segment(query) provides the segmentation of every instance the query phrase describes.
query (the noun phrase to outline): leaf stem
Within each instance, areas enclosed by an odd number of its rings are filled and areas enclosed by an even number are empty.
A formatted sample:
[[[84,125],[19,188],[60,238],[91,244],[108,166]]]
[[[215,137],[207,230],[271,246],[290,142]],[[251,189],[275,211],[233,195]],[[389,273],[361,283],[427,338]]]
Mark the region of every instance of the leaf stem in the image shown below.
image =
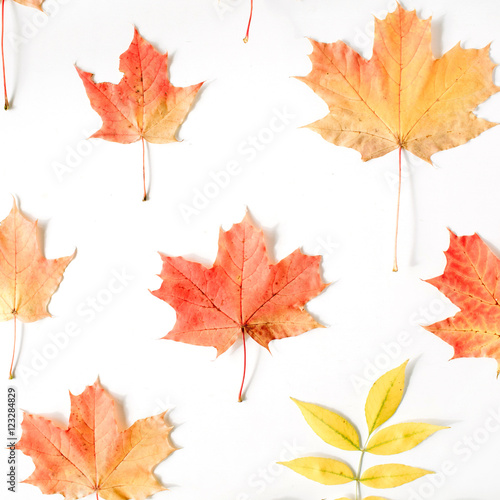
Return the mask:
[[[398,244],[399,219],[400,209],[401,188],[402,178],[402,148],[400,145],[399,150],[399,168],[398,189],[397,206],[396,225],[395,236],[394,257],[393,272],[397,272],[398,270],[397,258]]]
[[[9,109],[9,103],[7,93],[6,74],[5,63],[4,40],[4,33],[5,17],[4,13],[5,9],[5,0],[2,0],[1,25],[1,45],[2,67],[3,76],[4,94],[5,102],[4,107],[5,111]]]
[[[244,348],[244,361],[243,376],[241,385],[239,393],[238,401],[242,403],[242,396],[245,379],[246,374],[247,358],[246,344],[245,333],[244,329],[242,327],[243,350]]]
[[[143,186],[144,192],[143,197],[143,201],[147,201],[146,179],[145,164],[145,142],[144,137],[141,137],[142,145],[142,151],[143,157],[142,155],[143,165]]]
[[[13,379],[14,377],[13,370],[14,366],[15,354],[16,345],[17,337],[17,316],[18,315],[14,314],[14,340],[13,351],[10,369],[9,378],[9,379]]]
[[[361,450],[361,454],[358,466],[356,477],[356,493],[355,500],[360,500],[362,499],[361,492],[361,481],[360,481],[363,462],[364,457],[366,452],[366,447],[369,441],[371,434],[367,437],[367,438],[366,442],[364,446]]]
[[[246,34],[244,40],[243,38],[244,43],[247,43],[249,39],[249,33],[252,19],[253,13],[253,4],[254,2],[255,1],[251,0],[250,12],[248,24]]]

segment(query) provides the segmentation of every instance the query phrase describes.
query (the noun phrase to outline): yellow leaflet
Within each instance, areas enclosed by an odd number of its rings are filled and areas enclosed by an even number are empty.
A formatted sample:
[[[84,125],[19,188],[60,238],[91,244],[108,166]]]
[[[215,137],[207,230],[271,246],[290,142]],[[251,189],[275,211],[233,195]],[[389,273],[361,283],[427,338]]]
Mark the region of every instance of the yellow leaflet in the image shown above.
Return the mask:
[[[378,455],[392,455],[407,451],[415,447],[431,435],[439,430],[446,429],[447,427],[440,426],[423,423],[403,423],[390,426],[381,430],[371,438],[366,448],[367,452]]]
[[[386,464],[368,468],[363,474],[360,479],[363,484],[370,487],[380,489],[397,487],[398,486],[408,483],[428,474],[433,474],[433,472],[428,470],[413,467],[399,464]]]
[[[360,442],[358,432],[349,421],[337,414],[323,407],[312,404],[299,401],[293,398],[291,398],[298,406],[307,422],[316,434],[327,443],[335,447],[343,450],[352,451],[360,450]]]
[[[378,379],[371,388],[366,401],[365,408],[365,412],[368,429],[370,434],[392,416],[398,407],[402,399],[403,395],[405,379],[405,370],[408,360],[400,366],[388,372]]]
[[[319,457],[305,457],[286,462],[277,462],[304,476],[314,481],[327,485],[339,485],[348,483],[355,479],[354,473],[348,465],[340,461],[332,459]]]
[[[384,497],[374,496],[368,496],[370,497],[365,497],[364,500],[388,500]]]

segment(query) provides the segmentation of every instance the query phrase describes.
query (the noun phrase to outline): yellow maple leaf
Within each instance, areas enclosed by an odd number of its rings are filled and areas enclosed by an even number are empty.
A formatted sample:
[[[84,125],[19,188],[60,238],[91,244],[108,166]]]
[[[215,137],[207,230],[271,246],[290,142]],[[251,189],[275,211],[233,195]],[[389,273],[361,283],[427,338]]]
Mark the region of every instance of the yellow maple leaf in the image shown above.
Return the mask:
[[[438,60],[432,56],[430,19],[420,20],[414,11],[409,12],[399,6],[383,20],[375,19],[375,33],[373,55],[368,61],[343,42],[322,43],[311,40],[314,50],[310,57],[314,67],[309,76],[298,78],[309,85],[330,107],[326,117],[308,126],[334,144],[355,149],[361,153],[364,161],[382,156],[398,148],[403,148],[430,163],[431,154],[463,144],[496,124],[477,117],[471,112],[483,101],[500,90],[492,81],[492,74],[495,64],[489,59],[489,46],[481,49],[462,49],[459,43]]]

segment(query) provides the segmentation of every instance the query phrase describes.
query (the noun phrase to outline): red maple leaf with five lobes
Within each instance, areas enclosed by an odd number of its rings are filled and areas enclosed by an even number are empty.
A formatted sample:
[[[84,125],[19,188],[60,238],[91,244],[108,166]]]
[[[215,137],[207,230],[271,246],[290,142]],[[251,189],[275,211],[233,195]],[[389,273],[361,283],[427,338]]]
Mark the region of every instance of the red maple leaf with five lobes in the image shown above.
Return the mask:
[[[129,144],[141,140],[143,148],[143,169],[144,201],[147,197],[145,175],[145,158],[144,142],[162,144],[177,142],[176,132],[186,117],[195,98],[203,82],[187,87],[174,87],[168,79],[168,55],[159,53],[152,45],[141,37],[136,28],[133,39],[129,48],[120,56],[120,70],[124,75],[118,85],[106,82],[96,83],[93,78],[93,74],[76,68],[84,86],[93,108],[102,117],[103,125],[92,137],[125,144]]]
[[[320,256],[306,256],[298,249],[275,265],[268,258],[262,231],[256,228],[247,214],[242,222],[233,226],[229,231],[220,230],[218,255],[213,266],[209,269],[199,263],[186,260],[182,257],[170,257],[160,253],[164,265],[160,277],[163,281],[160,288],[152,293],[172,306],[178,312],[175,327],[163,338],[196,345],[216,347],[218,355],[222,354],[241,336],[243,340],[246,368],[246,351],[245,338],[246,334],[268,350],[270,341],[298,335],[312,329],[322,327],[304,308],[305,304],[320,293],[328,285],[319,277]],[[245,375],[245,368],[239,396],[241,401]]]

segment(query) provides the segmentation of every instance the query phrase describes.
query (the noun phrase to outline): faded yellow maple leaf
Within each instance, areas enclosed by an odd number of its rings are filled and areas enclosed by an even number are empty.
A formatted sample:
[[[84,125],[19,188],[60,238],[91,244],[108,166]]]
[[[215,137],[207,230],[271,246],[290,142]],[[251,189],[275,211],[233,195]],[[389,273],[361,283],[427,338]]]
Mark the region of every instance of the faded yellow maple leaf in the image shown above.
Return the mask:
[[[26,323],[37,321],[50,316],[47,308],[52,296],[57,289],[62,279],[64,271],[75,255],[53,259],[46,259],[40,252],[37,239],[37,223],[26,219],[19,211],[14,201],[11,212],[5,220],[0,223],[0,321],[7,321],[14,318],[14,333],[16,329],[16,319]],[[12,364],[10,374],[12,378]]]
[[[361,153],[364,161],[378,157],[398,148],[403,148],[430,163],[431,154],[463,144],[496,124],[475,116],[472,112],[481,102],[500,90],[493,82],[492,75],[495,64],[489,59],[489,45],[481,49],[462,49],[459,43],[438,60],[433,57],[431,46],[431,19],[420,20],[414,11],[409,12],[399,6],[383,20],[375,19],[375,33],[373,55],[370,60],[366,60],[342,41],[328,44],[311,40],[314,50],[310,57],[314,67],[310,74],[298,79],[309,85],[330,107],[326,117],[308,126],[334,144],[355,149]]]

